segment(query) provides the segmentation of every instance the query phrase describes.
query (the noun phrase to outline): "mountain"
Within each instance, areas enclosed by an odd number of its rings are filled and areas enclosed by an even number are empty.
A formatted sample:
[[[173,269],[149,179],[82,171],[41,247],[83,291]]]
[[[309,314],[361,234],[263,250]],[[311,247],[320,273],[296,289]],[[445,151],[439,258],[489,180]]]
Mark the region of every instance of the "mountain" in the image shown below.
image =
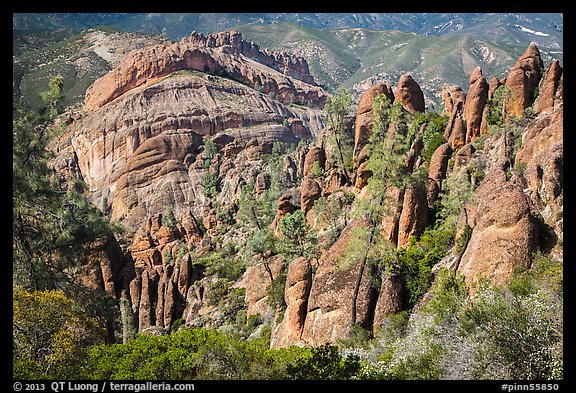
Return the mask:
[[[195,32],[177,40],[101,27],[75,31],[62,25],[81,26],[106,20],[102,14],[79,19],[66,16],[15,18],[15,104],[34,104],[32,98],[53,75],[65,73],[62,86],[51,84],[49,98],[57,111],[60,92],[72,104],[60,113],[14,120],[14,251],[14,274],[13,370],[15,379],[37,379],[58,376],[91,379],[303,378],[406,379],[559,379],[563,368],[563,68],[559,60],[548,60],[537,44],[496,43],[459,34],[431,35],[457,26],[457,21],[427,34],[361,28],[315,28],[283,23],[237,25],[237,31]],[[138,22],[141,15],[120,15],[115,23]],[[359,97],[354,105],[349,94],[338,86],[352,86]],[[48,33],[33,26],[59,25]],[[124,231],[109,232],[111,222]],[[348,15],[360,24],[370,20]],[[241,14],[234,23],[254,16]],[[429,105],[435,97],[443,107]],[[303,20],[318,21],[308,13]]]
[[[164,34],[174,39],[180,39],[194,30],[206,33],[231,29],[239,25],[252,24],[267,25],[281,23],[289,23],[304,27],[326,29],[363,28],[373,30],[394,30],[416,33],[422,35],[437,36],[456,33],[473,35],[480,39],[514,42],[527,45],[533,40],[537,40],[539,45],[544,48],[557,43],[560,49],[563,45],[563,15],[559,13],[415,13],[135,13],[113,14],[100,13],[86,14],[14,14],[13,19],[13,29],[40,28],[42,29],[64,27],[80,29],[102,25],[109,25],[124,29],[151,34]]]
[[[285,14],[216,13],[212,14],[15,14],[12,19],[16,37],[27,34],[35,28],[58,28],[62,37],[62,29],[80,29],[104,24],[128,31],[136,31],[147,34],[161,34],[176,40],[189,35],[192,31],[211,32],[233,29],[242,32],[245,38],[273,51],[287,49],[306,58],[314,78],[330,92],[339,87],[353,88],[355,101],[365,88],[377,79],[395,84],[402,73],[412,73],[417,80],[426,81],[423,86],[428,105],[438,107],[441,102],[439,95],[442,83],[464,85],[473,69],[478,65],[491,75],[501,76],[508,71],[517,57],[530,42],[534,41],[538,44],[545,62],[550,62],[552,58],[563,59],[563,21],[562,14],[373,14],[340,14],[336,13],[302,14],[295,13]],[[22,40],[15,38],[16,48]],[[31,58],[47,56],[37,54]],[[23,95],[28,89],[23,85]]]

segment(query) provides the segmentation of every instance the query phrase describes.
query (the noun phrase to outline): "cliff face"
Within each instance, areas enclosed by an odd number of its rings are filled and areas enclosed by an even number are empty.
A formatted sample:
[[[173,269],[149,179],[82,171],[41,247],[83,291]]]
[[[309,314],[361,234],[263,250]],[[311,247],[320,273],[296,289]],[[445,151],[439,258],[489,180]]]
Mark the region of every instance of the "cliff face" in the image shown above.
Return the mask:
[[[94,191],[93,199],[97,206],[111,209],[112,218],[122,220],[130,227],[136,227],[148,216],[165,211],[167,205],[172,206],[177,215],[189,207],[198,215],[207,199],[200,184],[206,171],[202,145],[209,139],[215,142],[219,149],[220,163],[210,167],[221,180],[221,187],[230,192],[221,196],[228,202],[239,196],[239,184],[253,179],[248,169],[257,154],[270,151],[274,142],[296,143],[300,140],[311,139],[324,124],[318,110],[302,106],[287,106],[269,96],[236,82],[216,76],[186,71],[180,74],[131,90],[114,100],[74,121],[55,149],[61,158],[67,156],[77,164],[82,177]]]
[[[230,32],[205,37],[196,33],[170,45],[156,45],[133,51],[126,55],[118,66],[96,81],[87,91],[85,101],[85,109],[94,110],[137,87],[152,83],[163,77],[180,70],[194,70],[229,76],[260,90],[265,94],[274,94],[279,101],[286,103],[292,102],[322,108],[326,96],[321,88],[311,85],[313,78],[309,75],[306,60],[284,53],[269,53],[260,51],[258,47],[242,40],[240,33]]]
[[[325,236],[331,227],[340,225],[342,230],[314,259],[298,258],[286,266],[281,257],[268,250],[253,258],[240,278],[236,278],[231,288],[242,291],[247,315],[273,315],[271,346],[318,345],[350,337],[356,325],[375,332],[388,315],[402,311],[405,288],[397,271],[381,272],[360,257],[350,258],[350,248],[368,222],[349,217],[350,199],[371,201],[368,141],[372,132],[372,105],[377,94],[385,94],[391,102],[398,100],[407,117],[425,113],[423,94],[417,82],[408,75],[401,77],[395,95],[389,85],[377,84],[365,92],[349,130],[353,142],[349,177],[343,176],[332,159],[335,152],[326,134],[321,110],[327,95],[312,82],[306,62],[293,54],[266,52],[232,32],[204,36],[197,32],[175,44],[150,47],[131,53],[87,91],[84,111],[73,118],[67,132],[52,146],[58,157],[53,164],[65,179],[82,178],[89,187],[93,201],[131,230],[130,247],[123,261],[105,262],[92,273],[104,279],[92,283],[130,302],[138,331],[166,332],[181,317],[188,326],[219,326],[225,312],[212,302],[221,283],[205,271],[206,267],[193,261],[213,251],[214,238],[242,248],[248,234],[222,225],[226,216],[235,217],[242,188],[247,184],[254,184],[254,198],[261,198],[271,186],[270,164],[261,159],[277,141],[294,145],[302,140],[314,142],[283,157],[279,172],[288,186],[276,201],[276,215],[269,229],[279,237],[279,219],[301,208],[309,226]],[[508,282],[514,269],[530,267],[533,252],[545,249],[543,228],[557,239],[562,239],[563,145],[562,69],[555,62],[542,74],[537,49],[530,47],[504,82],[492,79],[488,85],[480,68],[473,71],[467,95],[457,86],[447,87],[442,94],[449,118],[442,141],[429,157],[424,154],[426,122],[417,131],[402,161],[407,175],[427,175],[423,185],[399,184],[388,188],[378,234],[394,249],[407,248],[434,220],[437,200],[446,190],[446,178],[463,172],[474,185],[474,195],[462,210],[455,233],[471,232],[457,259],[455,248],[440,264],[462,272],[471,289],[481,277],[497,283]],[[507,113],[521,113],[535,101],[521,98],[536,85],[542,93],[534,105],[537,116],[522,126],[514,155],[510,155],[511,136],[506,133],[488,133],[488,106],[497,86],[506,85],[512,92]],[[286,279],[282,293],[287,309],[273,309],[268,301],[270,285]],[[323,222],[313,207],[322,198],[339,212],[333,223]],[[390,121],[385,143],[390,143],[402,130],[398,119]],[[166,224],[161,217],[169,206],[179,223]],[[215,195],[208,193],[205,178],[216,179]],[[520,70],[529,76],[521,87],[515,81]]]

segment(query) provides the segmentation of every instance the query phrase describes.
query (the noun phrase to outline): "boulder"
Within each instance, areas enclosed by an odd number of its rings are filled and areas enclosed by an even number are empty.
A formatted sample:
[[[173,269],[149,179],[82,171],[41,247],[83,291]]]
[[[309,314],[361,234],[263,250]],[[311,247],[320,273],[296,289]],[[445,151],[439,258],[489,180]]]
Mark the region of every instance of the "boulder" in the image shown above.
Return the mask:
[[[402,311],[402,283],[399,274],[393,273],[389,274],[385,273],[382,278],[380,289],[374,312],[373,332],[376,334],[378,330],[382,328],[386,317],[399,312]]]
[[[384,94],[392,103],[394,100],[394,95],[390,86],[381,82],[379,82],[364,92],[360,100],[356,116],[354,138],[353,169],[356,169],[365,161],[367,153],[365,147],[368,142],[372,132],[372,109],[375,98],[380,94]]]
[[[321,170],[325,170],[326,159],[326,155],[324,150],[322,147],[312,146],[306,155],[304,162],[304,173],[303,171],[305,177],[312,174],[311,173],[313,165],[317,162]]]
[[[464,145],[466,141],[466,129],[464,125],[463,116],[463,102],[459,101],[454,106],[444,132],[444,137],[448,142],[454,151]]]
[[[416,236],[421,234],[424,228],[428,223],[428,208],[426,188],[424,187],[417,187],[407,186],[404,193],[402,209],[398,223],[398,237],[397,246],[400,248],[407,248],[412,237]]]
[[[441,92],[442,99],[444,106],[444,112],[448,115],[452,114],[454,107],[459,103],[465,104],[464,103],[466,99],[466,95],[463,91],[461,87],[456,85],[443,85]]]
[[[313,207],[315,201],[322,196],[322,191],[319,185],[311,176],[308,176],[303,179],[301,189],[301,208],[305,214]]]
[[[428,177],[435,180],[440,186],[442,181],[446,177],[448,166],[448,162],[451,157],[453,151],[449,143],[445,143],[437,148],[432,155],[430,160],[428,173]]]

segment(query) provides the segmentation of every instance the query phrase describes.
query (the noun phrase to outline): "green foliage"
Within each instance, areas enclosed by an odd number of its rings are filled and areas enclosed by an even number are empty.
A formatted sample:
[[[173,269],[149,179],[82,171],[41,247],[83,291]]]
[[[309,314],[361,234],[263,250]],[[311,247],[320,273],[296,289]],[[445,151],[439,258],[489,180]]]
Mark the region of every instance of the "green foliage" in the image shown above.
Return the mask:
[[[339,202],[335,197],[340,196],[336,193],[334,193],[329,198],[321,197],[316,200],[312,209],[315,214],[317,222],[323,223],[327,225],[327,239],[323,247],[325,249],[329,248],[339,237],[345,225],[347,224],[346,207],[341,207]],[[343,194],[343,200],[344,204],[350,205],[349,195]]]
[[[562,262],[536,254],[532,268],[515,272],[509,286],[492,284],[486,280],[477,287],[474,296],[470,297],[463,276],[457,271],[439,270],[430,291],[430,297],[417,314],[413,314],[405,327],[400,328],[400,334],[381,334],[371,344],[369,349],[355,352],[363,361],[362,378],[404,379],[512,379],[561,379],[563,370],[563,329]]]
[[[287,372],[288,366],[296,364],[299,359],[311,356],[311,350],[306,348],[292,347],[280,349],[269,349],[267,339],[244,340],[239,336],[210,329],[196,328],[194,329],[182,329],[174,334],[157,337],[141,335],[127,344],[101,345],[91,348],[88,361],[91,367],[85,372],[87,379],[166,380],[190,380],[194,379],[233,380],[260,379],[287,379],[293,376]]]
[[[220,185],[220,181],[217,174],[208,172],[202,177],[200,184],[203,188],[204,194],[208,199],[214,199],[217,195],[220,190],[219,189]]]
[[[279,221],[280,238],[276,244],[277,250],[280,254],[284,255],[286,259],[290,261],[300,256],[303,256],[310,260],[317,258],[318,254],[317,242],[318,242],[316,233],[309,228],[303,211],[299,209],[292,214],[288,213]]]
[[[20,287],[13,287],[13,378],[18,379],[74,379],[79,378],[77,371],[86,367],[87,347],[104,342],[105,333],[96,320],[88,316],[79,305],[67,298],[62,291],[35,291],[29,292]]]
[[[275,253],[275,242],[276,240],[274,235],[268,226],[260,230],[254,231],[252,235],[248,238],[246,242],[246,246],[249,251],[251,255],[257,255],[262,256],[268,252]]]
[[[446,143],[443,134],[438,132],[431,135],[429,140],[425,143],[422,155],[425,160],[429,163],[432,156],[436,149],[445,143]]]
[[[239,258],[234,258],[230,256],[226,256],[222,251],[217,251],[205,254],[197,259],[195,263],[204,266],[206,275],[215,275],[221,278],[224,278],[230,281],[235,281],[245,272],[245,266]]]
[[[324,174],[324,172],[320,165],[318,161],[317,161],[313,163],[311,170],[311,172],[314,178],[321,178]]]
[[[437,275],[433,286],[431,289],[431,299],[424,307],[433,314],[437,321],[453,317],[463,306],[468,297],[468,289],[465,283],[464,278],[458,271],[454,272],[443,269]]]
[[[335,153],[334,155],[335,161],[331,163],[337,170],[347,178],[352,166],[353,145],[353,141],[347,130],[345,119],[350,110],[351,100],[350,94],[344,89],[338,89],[332,96],[327,99],[324,107],[324,111],[326,118],[326,128],[328,132],[329,141],[335,148]]]
[[[487,104],[488,106],[488,110],[487,121],[488,125],[496,125],[501,127],[505,125],[504,124],[506,119],[506,113],[505,111],[506,103],[510,101],[512,97],[511,91],[506,85],[499,86],[494,92],[492,99],[489,100]]]
[[[162,216],[162,225],[168,227],[172,229],[176,227],[179,222],[176,219],[174,215],[172,207],[167,207],[164,214]]]
[[[287,374],[293,379],[316,380],[333,380],[352,379],[359,373],[361,366],[358,357],[353,355],[343,358],[338,352],[337,347],[327,344],[325,344],[319,347],[311,348],[311,356],[298,359],[295,364],[287,366]]]
[[[243,186],[238,203],[237,221],[242,223],[252,229],[263,229],[271,224],[276,214],[276,199],[274,198],[275,192],[266,189],[261,197],[256,198],[253,184]]]
[[[271,283],[268,287],[266,292],[268,297],[267,302],[273,310],[284,310],[287,305],[284,298],[285,286],[287,274],[287,267],[283,265],[283,267],[278,275]]]
[[[42,117],[36,114],[25,114],[14,112],[13,125],[13,282],[33,290],[55,289],[64,286],[69,281],[62,272],[67,268],[76,266],[82,257],[90,253],[99,240],[109,238],[112,234],[121,232],[121,227],[108,221],[101,211],[88,201],[86,197],[73,189],[64,190],[59,187],[58,181],[50,181],[51,172],[47,163],[50,156],[46,148],[51,136],[51,123],[59,108],[59,89],[61,85],[61,78],[55,77],[51,83],[50,90],[43,96],[49,109]]]
[[[400,262],[400,272],[403,285],[404,307],[407,309],[411,308],[416,302],[429,288],[432,278],[432,267],[445,257],[453,242],[455,228],[447,226],[439,226],[434,228],[428,227],[419,238],[413,238],[408,248],[398,250],[398,258]]]

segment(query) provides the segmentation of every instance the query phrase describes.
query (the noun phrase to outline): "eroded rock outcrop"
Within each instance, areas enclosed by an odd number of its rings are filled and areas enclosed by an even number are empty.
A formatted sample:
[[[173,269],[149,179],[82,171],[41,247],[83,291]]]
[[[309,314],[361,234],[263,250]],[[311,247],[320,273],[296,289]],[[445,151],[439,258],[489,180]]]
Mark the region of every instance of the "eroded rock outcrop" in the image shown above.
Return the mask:
[[[425,112],[425,104],[423,92],[418,84],[409,74],[404,74],[399,78],[398,85],[395,96],[395,98],[401,102],[403,106],[409,113],[413,114],[417,112]]]
[[[299,139],[284,119],[301,119],[306,126],[310,136],[317,134],[323,125],[320,111],[302,107],[288,107],[270,97],[231,80],[205,74],[186,73],[165,79],[154,84],[133,89],[106,105],[74,121],[52,149],[61,157],[74,157],[84,180],[94,191],[92,198],[97,207],[107,204],[113,218],[121,220],[129,227],[138,227],[147,216],[163,212],[166,206],[172,206],[176,215],[191,209],[196,216],[201,216],[201,206],[207,202],[201,182],[207,171],[217,176],[223,205],[228,205],[234,197],[238,197],[242,183],[254,182],[258,172],[252,172],[250,168],[257,166],[256,156],[263,153],[271,153],[274,142],[298,143]],[[206,165],[207,157],[202,153],[204,141],[209,138],[214,141],[221,153],[220,162],[210,163],[208,171]]]
[[[370,278],[374,273],[361,258],[350,261],[340,262],[341,257],[345,255],[347,247],[354,241],[357,235],[355,230],[365,224],[361,221],[355,221],[346,228],[336,242],[323,254],[318,263],[318,267],[313,277],[312,284],[308,301],[307,312],[301,337],[307,344],[315,346],[329,342],[336,343],[339,339],[349,337],[352,326],[357,324],[368,328],[372,328],[372,323],[375,294],[375,290],[372,286]]]
[[[487,101],[489,87],[484,76],[482,74],[482,70],[480,67],[476,67],[470,77],[469,82],[469,89],[466,98],[464,109],[463,117],[466,121],[467,126],[466,137],[466,143],[469,143],[480,135],[480,130],[484,108]]]
[[[558,93],[560,83],[560,79],[563,73],[562,67],[560,66],[559,61],[555,59],[550,64],[541,80],[538,89],[539,93],[534,103],[533,107],[535,112],[538,113],[551,110],[554,108],[554,104],[560,100],[560,96]]]
[[[518,117],[522,116],[523,110],[533,104],[536,97],[535,90],[538,86],[544,70],[543,62],[540,56],[540,53],[536,45],[532,43],[511,69],[506,79],[505,85],[511,90],[511,100],[507,101],[506,112],[511,115]]]
[[[182,70],[195,70],[234,77],[249,83],[252,87],[262,89],[265,94],[275,94],[278,99],[286,103],[291,101],[318,107],[323,107],[326,96],[321,88],[311,85],[311,77],[303,72],[307,66],[305,60],[286,54],[267,55],[252,46],[252,48],[242,40],[240,33],[220,33],[203,41],[197,33],[169,45],[157,45],[135,50],[126,55],[118,66],[96,81],[87,91],[85,101],[85,108],[92,110],[96,109],[137,87],[151,83],[174,72]],[[252,58],[244,56],[245,53],[260,58],[271,67],[264,68],[258,67]],[[295,79],[287,75],[291,73],[299,75],[300,79]],[[281,73],[276,68],[283,68]],[[308,83],[300,81],[304,78]]]
[[[394,95],[391,88],[386,84],[379,82],[364,92],[360,101],[357,112],[356,117],[354,139],[353,168],[356,170],[366,159],[367,155],[366,146],[372,133],[372,124],[373,118],[372,109],[376,96],[383,93],[392,103],[394,100]]]
[[[469,223],[475,223],[469,242],[459,264],[458,269],[465,277],[466,282],[473,292],[476,281],[481,278],[486,278],[495,283],[508,283],[515,268],[526,268],[530,266],[532,254],[538,247],[538,228],[532,215],[529,200],[520,187],[507,179],[504,171],[498,168],[489,173],[476,191],[478,201],[475,216]]]
[[[287,306],[282,321],[278,326],[271,339],[271,347],[276,348],[291,345],[303,344],[301,337],[307,312],[308,296],[309,296],[312,283],[312,267],[309,261],[305,257],[300,257],[290,263],[287,274],[284,292],[284,296]]]

